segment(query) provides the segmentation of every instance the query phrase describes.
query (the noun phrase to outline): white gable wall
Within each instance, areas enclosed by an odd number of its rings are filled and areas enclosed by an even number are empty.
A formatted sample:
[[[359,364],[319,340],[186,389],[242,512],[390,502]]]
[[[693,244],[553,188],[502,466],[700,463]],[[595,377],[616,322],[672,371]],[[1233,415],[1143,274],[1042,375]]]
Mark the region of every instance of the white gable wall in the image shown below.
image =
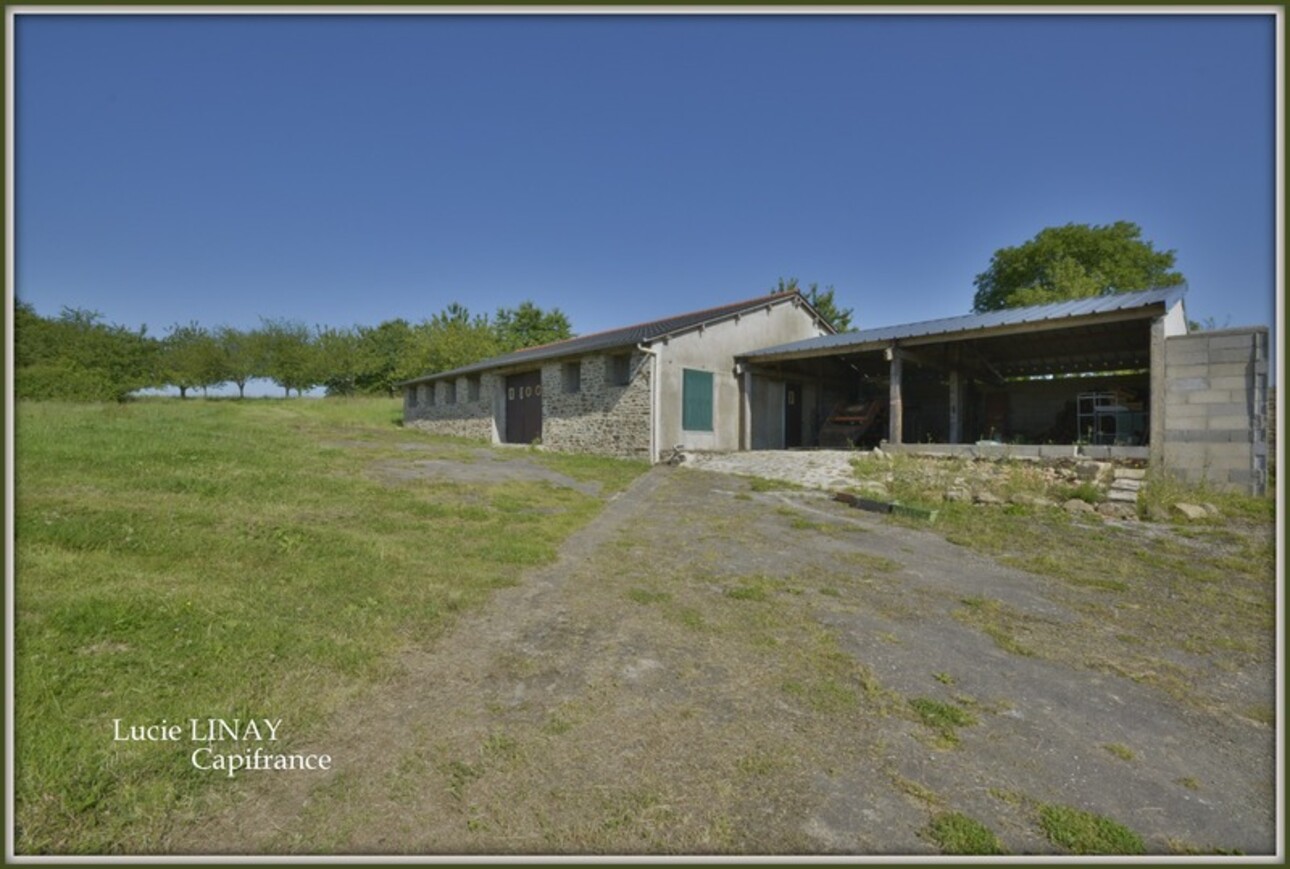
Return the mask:
[[[651,348],[658,352],[659,379],[656,414],[658,448],[662,453],[679,444],[690,450],[713,450],[732,451],[740,448],[742,403],[740,378],[735,374],[735,356],[756,349],[827,334],[807,309],[787,301],[763,307],[653,344]],[[711,372],[713,376],[713,430],[709,432],[684,431],[682,425],[683,373],[686,368]]]

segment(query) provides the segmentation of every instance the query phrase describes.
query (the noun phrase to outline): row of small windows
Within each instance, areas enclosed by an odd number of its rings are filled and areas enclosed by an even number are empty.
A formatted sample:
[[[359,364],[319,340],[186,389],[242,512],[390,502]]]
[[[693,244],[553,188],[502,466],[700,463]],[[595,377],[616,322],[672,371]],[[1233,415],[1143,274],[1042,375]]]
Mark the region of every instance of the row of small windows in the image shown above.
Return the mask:
[[[457,382],[451,381],[444,384],[443,402],[436,402],[436,384],[422,384],[407,391],[407,397],[410,405],[433,406],[437,403],[448,405],[456,404],[458,400]],[[473,376],[466,379],[466,401],[479,401],[481,392],[480,376]]]
[[[456,381],[445,382],[442,402],[436,402],[436,384],[422,384],[408,391],[408,400],[411,405],[432,406],[438,403],[449,405],[457,404],[458,398]],[[617,354],[605,357],[605,373],[609,385],[619,387],[628,386],[631,378],[631,354]],[[581,392],[582,360],[565,363],[561,366],[561,380],[563,392],[573,394]],[[480,401],[480,377],[476,375],[466,378],[466,402]]]

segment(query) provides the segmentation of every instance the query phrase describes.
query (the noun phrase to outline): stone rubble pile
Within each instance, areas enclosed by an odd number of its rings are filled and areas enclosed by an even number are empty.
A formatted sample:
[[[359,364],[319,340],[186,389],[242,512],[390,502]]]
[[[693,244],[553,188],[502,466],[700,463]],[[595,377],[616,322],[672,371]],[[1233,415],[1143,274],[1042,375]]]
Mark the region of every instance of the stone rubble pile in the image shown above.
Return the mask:
[[[985,508],[1017,505],[1034,508],[1063,509],[1071,513],[1123,520],[1138,519],[1138,499],[1147,477],[1146,467],[1075,458],[1051,459],[952,459],[928,456],[897,464],[889,453],[876,449],[869,451],[842,450],[752,451],[733,453],[686,453],[684,465],[693,468],[779,480],[806,487],[838,492],[845,491],[876,500],[892,499],[899,467],[900,481],[907,491],[911,484],[931,500],[974,504]],[[1174,517],[1193,521],[1219,515],[1214,505],[1178,504],[1171,505]]]

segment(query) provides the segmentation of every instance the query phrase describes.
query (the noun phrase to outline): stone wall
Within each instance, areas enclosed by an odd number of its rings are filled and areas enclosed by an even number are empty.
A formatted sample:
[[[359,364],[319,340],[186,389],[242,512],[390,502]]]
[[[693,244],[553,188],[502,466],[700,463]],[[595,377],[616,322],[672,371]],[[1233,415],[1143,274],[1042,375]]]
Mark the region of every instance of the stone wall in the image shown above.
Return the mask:
[[[625,385],[615,384],[614,355],[596,354],[545,364],[542,370],[543,407],[542,443],[553,450],[649,459],[651,401],[649,356],[638,351],[631,351],[628,363],[629,382]],[[577,365],[579,385],[576,393],[566,390],[567,365]]]
[[[501,399],[502,378],[493,374],[481,374],[477,378],[461,377],[452,382],[452,389],[447,381],[425,383],[405,389],[404,402],[404,421],[406,426],[438,434],[466,437],[492,442],[496,440],[495,417],[495,405]]]
[[[647,355],[633,350],[628,356],[628,384],[619,386],[615,381],[614,354],[594,354],[543,363],[541,370],[543,412],[541,444],[553,450],[649,459],[650,446],[650,361]],[[405,425],[437,434],[461,436],[497,442],[505,439],[505,374],[481,374],[475,388],[467,377],[418,385],[405,390],[404,409]],[[578,390],[567,392],[566,375],[569,365],[578,366]]]
[[[1167,338],[1165,352],[1165,440],[1162,458],[1167,471],[1189,482],[1205,482],[1228,488],[1239,488],[1254,494],[1263,494],[1267,481],[1267,422],[1268,330],[1264,327],[1204,332]]]

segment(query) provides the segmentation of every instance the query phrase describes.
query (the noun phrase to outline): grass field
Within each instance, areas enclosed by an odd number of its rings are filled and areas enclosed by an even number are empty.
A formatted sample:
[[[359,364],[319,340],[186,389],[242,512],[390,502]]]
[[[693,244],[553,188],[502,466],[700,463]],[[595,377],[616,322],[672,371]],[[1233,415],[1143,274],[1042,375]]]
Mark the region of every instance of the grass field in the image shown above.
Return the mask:
[[[1272,501],[1204,493],[1222,515],[1197,523],[1087,521],[1039,506],[938,503],[938,522],[858,518],[811,493],[757,478],[745,484],[684,469],[647,476],[628,498],[606,499],[638,477],[644,464],[515,448],[482,448],[401,428],[393,400],[145,400],[124,405],[21,404],[17,409],[16,850],[21,854],[242,853],[813,853],[838,841],[860,853],[1209,853],[1219,847],[1261,848],[1262,814],[1243,807],[1202,835],[1188,825],[1193,796],[1215,806],[1252,790],[1275,721],[1273,678],[1276,554]],[[335,775],[262,776],[233,782],[189,763],[192,743],[114,740],[114,725],[281,718],[279,752],[331,747],[349,764]],[[1113,682],[1132,715],[1081,729],[1081,710],[1049,693],[1052,674],[1087,685],[1095,700]],[[1158,816],[1139,813],[1114,785],[1075,794],[1061,764],[1042,759],[1050,741],[1126,793],[1150,793]],[[806,819],[884,806],[888,822],[836,828],[844,840],[804,833]],[[926,467],[895,461],[892,488],[911,504],[928,485]],[[996,754],[997,740],[1050,720],[1045,737]],[[1200,721],[1222,748],[1183,752]],[[528,573],[582,529],[553,570]]]
[[[20,404],[16,410],[15,756],[16,850],[23,854],[130,853],[162,850],[176,819],[198,812],[212,774],[197,770],[173,743],[115,741],[113,719],[128,726],[205,719],[281,719],[279,752],[306,737],[324,716],[390,675],[398,650],[437,637],[457,612],[481,603],[492,589],[514,583],[526,567],[551,561],[560,542],[599,510],[602,499],[544,482],[481,484],[418,481],[415,486],[369,474],[371,463],[402,458],[471,460],[472,445],[401,430],[396,400],[150,400],[117,405]],[[518,455],[580,480],[599,480],[607,493],[622,487],[645,468],[640,464],[517,451]]]

